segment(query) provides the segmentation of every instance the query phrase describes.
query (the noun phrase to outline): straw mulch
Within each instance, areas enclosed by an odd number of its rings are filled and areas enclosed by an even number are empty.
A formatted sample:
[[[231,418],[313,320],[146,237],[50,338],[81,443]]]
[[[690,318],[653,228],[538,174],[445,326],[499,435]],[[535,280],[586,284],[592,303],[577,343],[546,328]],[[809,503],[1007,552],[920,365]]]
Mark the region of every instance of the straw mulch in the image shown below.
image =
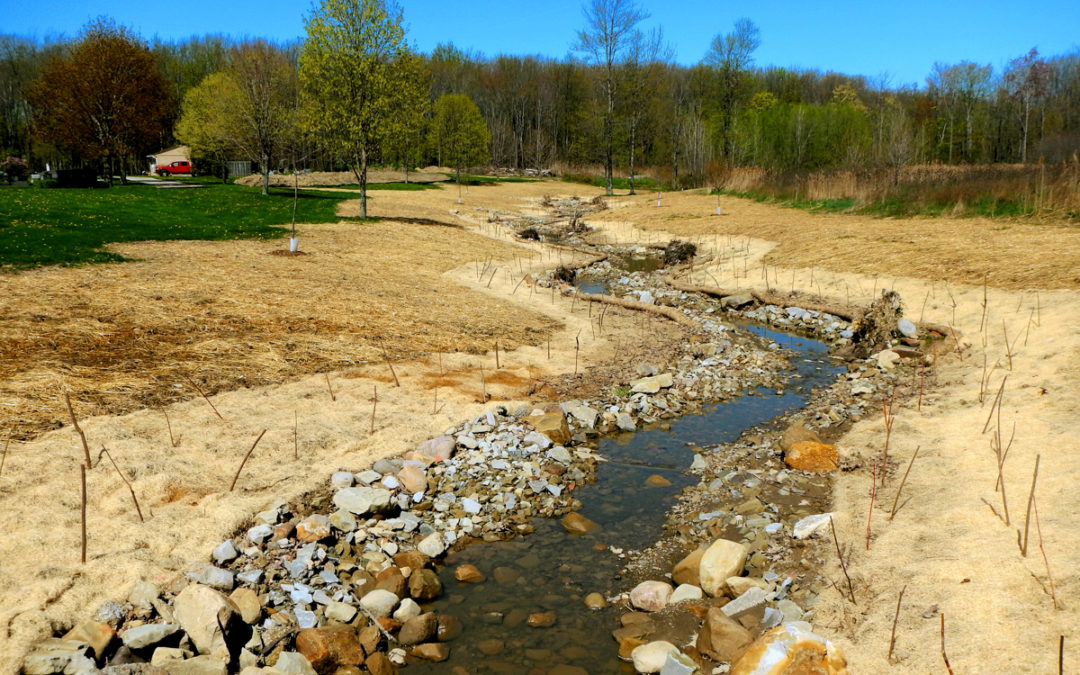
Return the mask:
[[[341,172],[315,172],[305,173],[295,176],[295,184],[300,187],[357,185],[356,176],[350,170]],[[448,180],[446,174],[453,170],[440,167],[428,167],[409,172],[408,177],[409,182],[418,183],[428,183]],[[368,171],[368,182],[373,184],[378,183],[405,182],[405,172],[386,169]],[[278,173],[270,176],[270,187],[294,187],[294,176],[290,173]],[[237,179],[236,184],[250,186],[260,186],[262,178],[260,174],[254,174]]]
[[[448,283],[441,273],[475,261],[512,259],[521,250],[456,228],[385,221],[374,224],[345,223],[301,226],[301,256],[282,255],[287,241],[151,242],[119,245],[115,249],[139,262],[78,268],[48,268],[0,278],[0,438],[23,438],[69,423],[61,392],[69,389],[77,415],[117,414],[199,396],[184,376],[191,376],[207,394],[286,381],[308,374],[438,351],[484,352],[498,339],[502,349],[541,344],[558,324],[550,319]]]

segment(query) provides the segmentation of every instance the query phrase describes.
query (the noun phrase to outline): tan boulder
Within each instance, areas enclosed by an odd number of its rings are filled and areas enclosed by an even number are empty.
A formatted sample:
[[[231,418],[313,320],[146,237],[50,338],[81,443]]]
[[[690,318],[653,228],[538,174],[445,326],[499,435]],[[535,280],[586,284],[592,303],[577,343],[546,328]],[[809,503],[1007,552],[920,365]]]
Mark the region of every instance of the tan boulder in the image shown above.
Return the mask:
[[[302,630],[296,636],[296,650],[304,656],[317,672],[332,672],[337,668],[345,666],[358,666],[363,664],[365,656],[356,632],[352,627],[338,624]]]
[[[218,591],[200,584],[191,584],[178,594],[173,603],[174,617],[191,640],[200,654],[223,658],[227,660],[231,657],[222,627],[229,633],[240,614],[232,602]]]
[[[458,582],[465,583],[478,583],[484,581],[485,577],[474,565],[468,564],[463,564],[454,569],[455,578]]]
[[[727,578],[735,576],[740,576],[743,571],[748,553],[748,548],[743,544],[723,539],[717,539],[709,546],[701,557],[698,570],[701,588],[708,595],[712,597],[723,595],[727,587]]]
[[[544,434],[550,438],[552,442],[558,445],[564,445],[570,442],[570,430],[564,414],[560,411],[556,411],[528,417],[526,421],[537,431]]]
[[[712,607],[708,611],[696,644],[698,650],[713,659],[719,661],[733,661],[740,657],[746,649],[754,640],[754,634],[729,617],[720,608]]]
[[[700,585],[699,574],[699,567],[701,559],[705,552],[705,548],[700,548],[693,551],[677,563],[674,567],[672,573],[672,579],[678,584]]]

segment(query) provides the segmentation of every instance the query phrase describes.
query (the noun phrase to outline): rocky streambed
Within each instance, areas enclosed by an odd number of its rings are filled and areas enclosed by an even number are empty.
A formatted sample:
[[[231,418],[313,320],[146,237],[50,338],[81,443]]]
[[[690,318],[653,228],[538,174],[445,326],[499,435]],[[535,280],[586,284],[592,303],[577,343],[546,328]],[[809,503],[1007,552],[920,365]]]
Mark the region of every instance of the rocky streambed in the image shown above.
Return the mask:
[[[333,473],[326,491],[296,503],[274,502],[211,553],[207,563],[164,588],[141,582],[128,595],[98,609],[86,622],[40,645],[23,666],[26,673],[388,673],[404,667],[416,672],[696,672],[754,657],[759,635],[807,649],[836,671],[843,658],[810,632],[814,601],[823,584],[818,551],[808,538],[827,521],[828,487],[822,472],[836,467],[837,455],[822,439],[879,403],[874,397],[896,374],[878,358],[850,364],[842,376],[826,352],[850,338],[851,325],[837,317],[792,307],[760,307],[673,290],[655,273],[622,271],[606,262],[590,273],[616,295],[675,308],[697,326],[671,358],[640,364],[621,387],[594,398],[509,409],[496,405],[399,457]],[[747,316],[823,342],[739,327]]]

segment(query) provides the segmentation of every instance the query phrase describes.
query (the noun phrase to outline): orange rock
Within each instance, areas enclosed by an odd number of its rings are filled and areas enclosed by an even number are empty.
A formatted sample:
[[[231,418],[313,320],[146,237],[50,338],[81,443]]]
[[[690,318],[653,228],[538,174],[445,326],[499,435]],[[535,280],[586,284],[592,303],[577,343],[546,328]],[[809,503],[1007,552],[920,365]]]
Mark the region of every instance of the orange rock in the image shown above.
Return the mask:
[[[459,565],[455,570],[455,579],[460,582],[465,583],[476,583],[484,581],[485,577],[474,565],[468,564]]]
[[[636,637],[628,637],[620,640],[618,653],[620,658],[625,660],[629,660],[634,649],[642,645],[646,644],[646,641]]]
[[[328,672],[338,667],[347,666],[357,666],[363,664],[365,655],[355,630],[349,626],[334,625],[318,628],[304,629],[296,635],[296,650],[304,655],[314,668],[320,672]]]
[[[530,627],[539,628],[545,628],[553,626],[556,622],[557,618],[554,612],[531,613],[527,619],[527,623]]]
[[[802,422],[796,421],[786,429],[780,440],[781,449],[785,452],[789,451],[797,443],[807,441],[822,442],[820,438],[816,432],[805,427]]]
[[[836,446],[813,441],[800,441],[792,445],[785,455],[785,463],[794,469],[818,473],[828,473],[838,468],[838,454]]]
[[[772,675],[847,675],[846,659],[838,646],[801,627],[796,623],[774,628],[755,641],[741,658],[732,667],[729,675],[751,675],[755,673],[768,673]]]

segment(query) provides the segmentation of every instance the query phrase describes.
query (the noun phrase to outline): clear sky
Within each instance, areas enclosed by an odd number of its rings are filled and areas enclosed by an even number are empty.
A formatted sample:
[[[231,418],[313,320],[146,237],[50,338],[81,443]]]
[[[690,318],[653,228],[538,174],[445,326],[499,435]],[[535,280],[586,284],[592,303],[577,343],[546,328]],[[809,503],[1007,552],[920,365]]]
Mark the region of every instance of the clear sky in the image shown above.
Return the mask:
[[[863,75],[888,85],[923,84],[935,60],[951,65],[966,60],[992,65],[997,73],[1007,61],[1035,47],[1046,57],[1080,49],[1080,0],[979,0],[762,0],[756,3],[736,3],[717,0],[639,0],[639,5],[651,15],[642,27],[661,27],[680,64],[699,62],[716,34],[730,31],[736,18],[749,17],[761,30],[761,46],[756,54],[756,65],[807,68]],[[303,17],[311,7],[309,0],[161,0],[94,2],[68,0],[0,0],[0,32],[41,39],[74,34],[91,18],[105,14],[147,38],[177,39],[210,33],[289,40],[303,36]],[[428,53],[438,43],[451,42],[463,49],[491,56],[499,54],[565,56],[583,24],[580,0],[402,0],[409,39],[418,50]]]

